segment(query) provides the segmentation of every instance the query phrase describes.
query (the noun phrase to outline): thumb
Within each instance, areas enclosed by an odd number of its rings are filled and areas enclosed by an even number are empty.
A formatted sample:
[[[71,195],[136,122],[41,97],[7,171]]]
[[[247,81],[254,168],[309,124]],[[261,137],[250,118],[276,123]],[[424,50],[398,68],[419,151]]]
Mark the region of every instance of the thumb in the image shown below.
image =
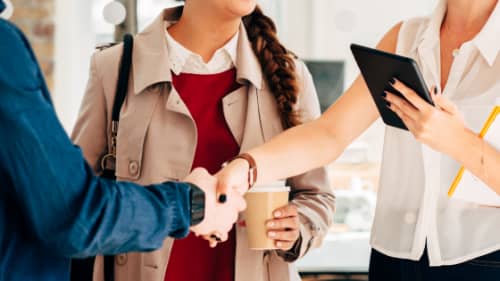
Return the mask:
[[[216,175],[217,179],[217,191],[216,189],[218,201],[220,203],[225,203],[227,200],[227,195],[229,190],[230,190],[227,177],[223,171],[221,171]]]
[[[437,87],[434,87],[434,89],[432,92],[432,97],[435,104],[444,111],[454,115],[459,113],[457,108],[456,105],[447,98],[442,95],[442,93],[438,92]]]

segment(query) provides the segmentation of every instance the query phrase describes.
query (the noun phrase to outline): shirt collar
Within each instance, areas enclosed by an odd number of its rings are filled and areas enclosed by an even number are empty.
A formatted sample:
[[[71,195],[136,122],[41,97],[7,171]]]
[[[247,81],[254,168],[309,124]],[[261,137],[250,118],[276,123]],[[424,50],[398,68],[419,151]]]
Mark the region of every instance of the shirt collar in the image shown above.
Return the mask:
[[[475,38],[471,41],[491,67],[495,61],[499,51],[500,51],[500,36],[498,36],[498,28],[500,25],[500,3],[498,3],[489,18],[487,22],[480,32]],[[440,1],[430,18],[429,23],[424,31],[420,47],[429,48],[433,48],[440,43],[440,29],[446,13],[447,5],[447,0],[440,0]]]
[[[500,3],[497,4],[489,18],[487,22],[480,32],[474,39],[473,41],[481,54],[485,59],[491,67],[494,63],[500,50],[500,37],[498,32],[500,25]]]
[[[239,31],[224,45],[224,46],[217,50],[211,60],[207,63],[204,62],[201,56],[189,50],[177,41],[166,30],[166,40],[169,56],[172,71],[177,75],[183,70],[187,63],[193,61],[206,67],[214,66],[213,67],[218,69],[218,64],[227,64],[228,59],[233,66],[236,65],[237,59]]]

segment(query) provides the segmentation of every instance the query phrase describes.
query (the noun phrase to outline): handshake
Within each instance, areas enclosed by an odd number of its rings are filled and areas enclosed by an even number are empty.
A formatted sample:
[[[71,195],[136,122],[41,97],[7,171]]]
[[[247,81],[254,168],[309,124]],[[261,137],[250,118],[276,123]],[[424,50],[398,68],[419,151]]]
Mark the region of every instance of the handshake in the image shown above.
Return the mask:
[[[244,193],[248,187],[240,188],[226,188],[227,185],[223,185],[217,177],[209,174],[205,169],[197,168],[184,180],[199,187],[205,194],[205,215],[202,222],[191,227],[191,231],[209,241],[211,247],[215,247],[219,243],[228,240],[228,234],[231,230],[234,224],[238,219],[239,213],[246,209],[246,203],[243,197]],[[218,198],[222,193],[225,199],[221,200]]]

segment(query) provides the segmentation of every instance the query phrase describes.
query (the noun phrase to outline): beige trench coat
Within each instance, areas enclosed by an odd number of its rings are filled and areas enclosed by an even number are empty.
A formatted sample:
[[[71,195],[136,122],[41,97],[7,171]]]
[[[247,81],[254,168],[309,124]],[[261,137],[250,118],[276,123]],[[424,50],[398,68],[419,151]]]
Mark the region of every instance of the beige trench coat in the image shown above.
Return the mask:
[[[150,26],[136,36],[134,44],[132,71],[129,84],[129,92],[121,112],[120,126],[118,136],[116,173],[119,180],[147,184],[183,179],[190,172],[197,142],[197,130],[190,113],[177,92],[171,85],[171,74],[165,38],[165,30],[172,21],[176,21],[182,13],[182,8],[166,9]],[[292,202],[299,207],[301,223],[301,241],[290,252],[267,251],[255,251],[248,249],[245,227],[237,226],[237,242],[235,281],[277,281],[300,280],[294,265],[285,261],[292,261],[302,256],[311,248],[319,246],[331,223],[334,209],[334,197],[331,192],[325,169],[321,168],[290,179],[289,183],[292,187]],[[234,137],[244,151],[261,144],[283,131],[274,97],[268,89],[258,61],[253,52],[245,30],[242,24],[238,41],[237,80],[244,86],[222,99],[225,118]],[[96,53],[92,58],[90,78],[77,124],[73,133],[73,140],[83,149],[86,159],[98,172],[100,158],[107,149],[112,107],[122,46],[119,45]],[[128,253],[116,256],[115,276],[118,281],[163,281],[173,240],[168,237],[160,250],[148,253]],[[316,92],[310,74],[302,62],[297,61],[297,71],[301,87],[299,107],[305,119],[317,118],[320,113]],[[103,280],[102,258],[97,258],[94,274],[94,280]]]

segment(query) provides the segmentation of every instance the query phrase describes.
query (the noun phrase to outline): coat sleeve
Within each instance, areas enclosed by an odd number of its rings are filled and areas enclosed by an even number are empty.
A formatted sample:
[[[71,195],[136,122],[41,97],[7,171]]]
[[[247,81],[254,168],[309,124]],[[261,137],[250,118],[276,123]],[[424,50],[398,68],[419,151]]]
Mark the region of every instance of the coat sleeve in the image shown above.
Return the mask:
[[[326,168],[322,167],[292,178],[288,179],[288,183],[292,188],[291,203],[297,206],[299,211],[299,218],[301,223],[300,230],[300,238],[292,249],[286,252],[282,251],[277,252],[285,261],[292,262],[303,256],[312,248],[316,248],[320,246],[322,242],[333,222],[333,217],[335,206],[335,199],[330,184],[328,173]],[[321,113],[318,98],[312,77],[308,69],[302,61],[296,61],[298,77],[300,81],[301,89],[298,106],[298,109],[304,122],[311,121],[320,117]]]
[[[105,151],[107,150],[108,136],[107,134],[109,121],[107,119],[109,115],[107,110],[108,106],[101,79],[96,66],[97,57],[100,53],[95,53],[91,59],[89,78],[81,106],[77,121],[72,133],[72,141],[82,148],[85,158],[92,167],[97,173],[100,169],[100,159]]]
[[[190,187],[182,183],[166,183],[142,187],[129,183],[109,181],[95,177],[91,169],[84,159],[80,149],[72,144],[58,120],[51,104],[46,86],[35,58],[24,36],[11,24],[0,20],[0,36],[2,40],[0,47],[0,132],[0,188],[14,200],[24,221],[18,223],[24,225],[25,233],[20,234],[37,240],[53,254],[68,257],[82,257],[100,254],[113,254],[132,251],[148,251],[161,247],[164,239],[168,236],[180,238],[188,234],[190,223]]]

